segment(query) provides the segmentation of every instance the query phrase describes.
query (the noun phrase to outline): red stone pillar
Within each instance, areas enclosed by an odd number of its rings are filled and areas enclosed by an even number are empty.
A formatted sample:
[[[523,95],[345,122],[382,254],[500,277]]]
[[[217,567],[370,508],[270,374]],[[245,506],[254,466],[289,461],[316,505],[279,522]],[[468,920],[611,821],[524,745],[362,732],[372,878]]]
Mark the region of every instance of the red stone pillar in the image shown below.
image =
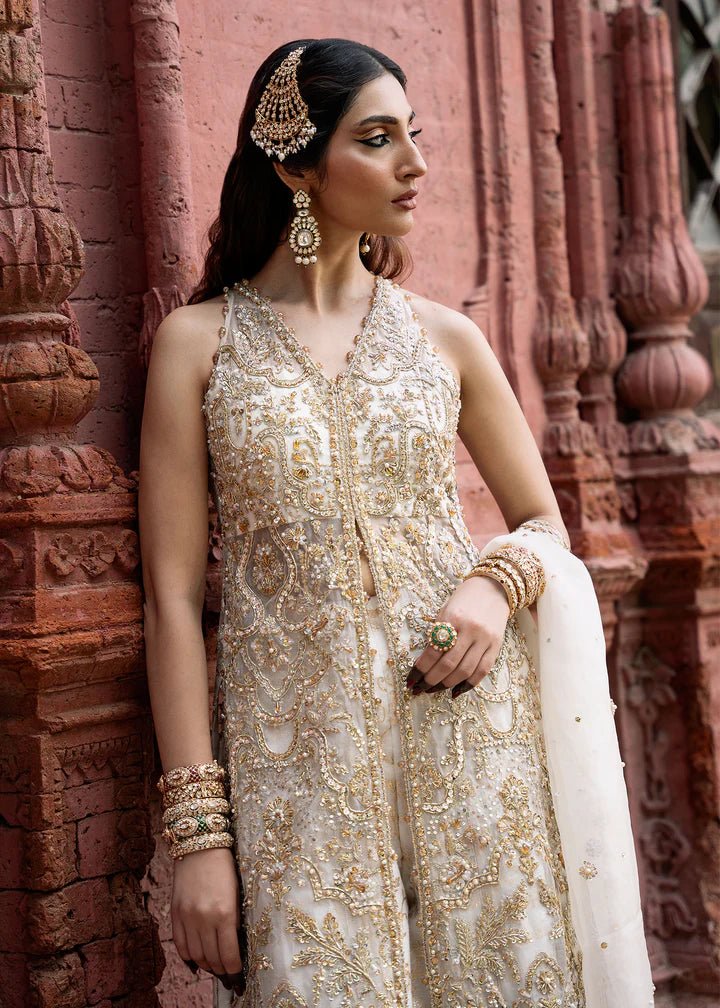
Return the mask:
[[[0,75],[0,189],[0,302],[2,353],[0,357],[0,893],[0,956],[3,1008],[70,1008],[155,1005],[162,954],[138,884],[153,850],[146,803],[153,752],[144,668],[134,479],[125,477],[107,450],[76,443],[76,425],[94,403],[99,387],[97,368],[80,346],[63,305],[81,276],[84,258],[79,234],[62,209],[54,183],[48,138],[39,29],[27,4],[13,4],[0,17],[4,58]]]
[[[630,541],[620,522],[620,503],[611,467],[598,441],[598,432],[606,442],[617,440],[611,393],[612,354],[619,351],[606,341],[609,334],[616,336],[618,325],[603,288],[602,228],[597,193],[583,185],[581,202],[579,189],[594,170],[595,141],[590,120],[594,114],[592,85],[576,55],[590,32],[585,17],[574,3],[559,3],[554,11],[552,0],[523,0],[523,26],[533,173],[537,309],[533,343],[535,365],[543,384],[547,420],[543,443],[544,459],[576,553],[583,557],[591,572],[600,603],[607,640],[611,642],[616,620],[616,602],[644,572],[644,562],[632,553]],[[563,151],[574,179],[566,197],[563,164],[558,145],[561,111],[570,93],[588,104],[585,114],[565,115]],[[578,379],[589,369],[597,396],[590,423],[579,414]],[[563,76],[563,92],[559,94],[552,52],[568,76]],[[573,255],[575,291],[571,289],[569,253]],[[577,161],[582,156],[587,167],[584,180]],[[569,201],[572,223],[568,224],[565,200]],[[577,239],[568,245],[568,232]],[[575,222],[580,215],[582,232]]]
[[[687,233],[681,203],[676,136],[673,63],[667,19],[660,9],[629,5],[615,16],[617,103],[623,170],[623,240],[615,270],[614,291],[623,318],[631,332],[631,349],[618,374],[618,392],[627,412],[629,450],[615,460],[616,475],[650,567],[643,583],[620,603],[620,620],[613,662],[621,693],[618,700],[623,733],[642,757],[640,849],[644,865],[647,921],[657,989],[683,998],[698,997],[691,1004],[716,1004],[720,983],[720,671],[720,432],[693,410],[711,386],[708,366],[688,344],[688,320],[707,299],[707,279]]]
[[[144,227],[148,289],[143,299],[144,315],[139,347],[143,362],[147,367],[155,331],[164,317],[186,301],[186,292],[195,284],[198,264],[192,196],[190,148],[181,69],[180,27],[175,0],[131,0],[130,19],[133,30],[134,75],[140,144],[141,194]]]

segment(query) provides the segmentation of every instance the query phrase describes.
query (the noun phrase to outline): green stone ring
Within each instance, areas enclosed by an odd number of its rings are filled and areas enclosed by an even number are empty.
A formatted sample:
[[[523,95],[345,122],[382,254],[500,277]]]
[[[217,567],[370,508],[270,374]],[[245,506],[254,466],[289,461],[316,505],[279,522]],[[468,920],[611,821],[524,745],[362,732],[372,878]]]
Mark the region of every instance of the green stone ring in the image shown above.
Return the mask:
[[[436,650],[444,652],[450,649],[455,645],[457,638],[457,631],[452,624],[445,622],[437,622],[429,629],[429,644]]]

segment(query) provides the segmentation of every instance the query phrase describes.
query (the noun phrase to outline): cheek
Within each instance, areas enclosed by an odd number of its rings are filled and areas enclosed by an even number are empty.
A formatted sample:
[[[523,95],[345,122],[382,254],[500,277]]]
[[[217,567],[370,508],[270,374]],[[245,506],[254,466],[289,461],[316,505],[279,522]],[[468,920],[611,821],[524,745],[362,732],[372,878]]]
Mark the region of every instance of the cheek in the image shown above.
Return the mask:
[[[368,199],[382,200],[386,193],[388,185],[387,167],[381,168],[380,158],[375,159],[361,154],[348,154],[328,164],[328,174],[329,182],[324,198],[330,196],[335,202],[345,205],[365,205]]]

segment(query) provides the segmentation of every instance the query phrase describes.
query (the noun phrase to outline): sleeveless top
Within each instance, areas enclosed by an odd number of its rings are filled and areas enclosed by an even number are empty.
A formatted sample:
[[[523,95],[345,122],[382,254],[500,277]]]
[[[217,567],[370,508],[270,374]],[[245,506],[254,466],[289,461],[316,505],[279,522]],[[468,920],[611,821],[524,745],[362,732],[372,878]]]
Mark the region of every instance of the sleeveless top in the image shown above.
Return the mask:
[[[279,904],[301,874],[314,893],[357,915],[375,913],[390,923],[385,948],[398,992],[405,984],[392,881],[392,850],[372,682],[360,549],[364,548],[373,576],[388,643],[416,862],[420,923],[425,949],[425,980],[434,1006],[489,1004],[492,985],[514,976],[525,1005],[546,1003],[578,1008],[584,1004],[566,897],[567,884],[544,762],[535,676],[522,633],[510,619],[500,657],[481,685],[452,700],[448,691],[411,696],[404,683],[413,661],[426,647],[427,626],[480,555],[465,524],[455,478],[455,449],[461,390],[420,324],[409,293],[384,277],[376,277],[372,305],[345,370],[328,380],[268,300],[245,280],[225,289],[225,320],[203,404],[213,488],[224,545],[213,733],[218,758],[228,767],[239,865],[246,901],[252,899],[258,877],[275,892]],[[273,942],[267,928],[250,936],[249,982],[262,960],[262,942]],[[530,920],[542,931],[553,954],[537,955],[537,945],[517,922]],[[299,912],[295,920],[300,942],[312,941]],[[330,836],[339,838],[332,857],[322,843]],[[377,1000],[378,1005],[403,1005],[401,998]]]

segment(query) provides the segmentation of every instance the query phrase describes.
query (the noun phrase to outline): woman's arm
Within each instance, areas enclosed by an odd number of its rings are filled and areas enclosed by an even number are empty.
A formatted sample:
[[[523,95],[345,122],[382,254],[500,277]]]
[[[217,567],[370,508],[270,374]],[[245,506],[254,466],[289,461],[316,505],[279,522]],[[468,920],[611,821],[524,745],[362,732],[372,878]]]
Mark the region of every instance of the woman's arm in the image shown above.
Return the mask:
[[[153,717],[163,769],[212,760],[208,711],[208,678],[201,619],[205,590],[208,541],[208,468],[206,436],[201,406],[202,388],[197,335],[180,308],[166,317],[156,332],[147,379],[140,448],[139,523],[145,601],[144,605],[147,670]]]
[[[208,542],[208,466],[206,430],[201,407],[204,390],[203,357],[208,352],[198,331],[199,306],[184,306],[170,313],[157,329],[148,372],[140,448],[139,522],[145,600],[144,605],[147,673],[153,717],[163,769],[212,761],[207,668],[201,618],[205,589]],[[219,975],[238,975],[242,965],[237,934],[239,883],[233,852],[227,847],[197,850],[175,861],[171,913],[174,942],[181,957]],[[201,317],[208,318],[207,306]]]
[[[510,531],[529,518],[544,518],[560,530],[567,544],[569,539],[546,469],[532,433],[511,387],[485,336],[475,323],[462,313],[452,311],[448,342],[461,377],[461,407],[458,432],[481,476],[497,503]]]
[[[531,518],[542,518],[558,528],[567,546],[569,539],[542,458],[515,395],[482,331],[465,315],[435,303],[423,301],[426,325],[438,338],[460,376],[461,400],[458,433],[497,503],[510,530]],[[439,656],[428,646],[417,658],[406,681],[413,694],[451,688],[454,696],[479,684],[490,671],[499,654],[510,609],[504,589],[496,580],[484,575],[465,579],[457,586],[435,618],[452,624],[466,645],[460,651],[453,648]]]

